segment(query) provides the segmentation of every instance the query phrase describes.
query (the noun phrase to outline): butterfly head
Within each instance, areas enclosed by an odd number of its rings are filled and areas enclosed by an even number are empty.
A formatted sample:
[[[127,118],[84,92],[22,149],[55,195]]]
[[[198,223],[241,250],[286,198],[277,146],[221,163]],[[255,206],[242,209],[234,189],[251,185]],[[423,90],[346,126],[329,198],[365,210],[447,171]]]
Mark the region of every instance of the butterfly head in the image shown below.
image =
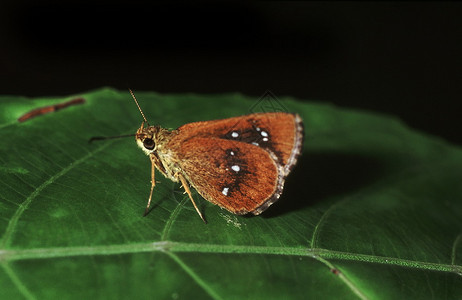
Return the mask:
[[[143,121],[140,127],[137,131],[135,135],[135,139],[139,147],[148,155],[156,151],[157,147],[157,135],[159,131],[159,127],[155,126],[149,126],[145,128],[144,125],[145,121],[144,123]]]
[[[139,147],[148,155],[158,151],[162,151],[165,149],[164,145],[168,143],[172,136],[179,133],[176,131],[170,131],[159,126],[150,126],[143,112],[140,107],[132,90],[129,90],[141,114],[143,121],[140,127],[137,131],[135,135],[135,139]],[[144,127],[146,123],[147,127]]]

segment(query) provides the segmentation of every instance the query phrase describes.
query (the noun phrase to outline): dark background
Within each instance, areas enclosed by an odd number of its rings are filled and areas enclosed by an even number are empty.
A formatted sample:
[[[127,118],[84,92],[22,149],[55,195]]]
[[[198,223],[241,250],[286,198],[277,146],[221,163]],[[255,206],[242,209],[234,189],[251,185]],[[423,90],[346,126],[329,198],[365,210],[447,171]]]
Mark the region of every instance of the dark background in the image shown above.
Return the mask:
[[[121,4],[106,2],[87,3],[54,1],[0,3],[0,94],[9,94],[31,96],[52,96],[73,94],[104,86],[110,86],[122,89],[150,90],[165,93],[215,93],[240,92],[258,98],[268,89],[280,97],[287,95],[303,99],[329,102],[340,106],[373,110],[398,116],[410,126],[442,137],[452,142],[462,144],[460,129],[462,50],[462,4],[455,2],[277,2],[261,3],[233,2],[211,3],[149,3],[129,2]]]

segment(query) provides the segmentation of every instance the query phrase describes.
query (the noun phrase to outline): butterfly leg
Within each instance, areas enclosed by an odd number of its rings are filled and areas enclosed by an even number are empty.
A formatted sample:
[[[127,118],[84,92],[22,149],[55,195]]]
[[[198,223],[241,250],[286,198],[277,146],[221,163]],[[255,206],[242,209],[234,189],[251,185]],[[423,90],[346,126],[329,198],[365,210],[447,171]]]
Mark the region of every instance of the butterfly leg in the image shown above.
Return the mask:
[[[199,210],[196,204],[193,199],[192,195],[187,182],[183,175],[181,174],[179,174],[179,178],[186,192],[189,196],[189,197],[192,202],[194,207],[201,218],[204,222],[205,223],[207,223],[202,214]]]
[[[151,164],[151,186],[150,193],[148,201],[147,206],[143,215],[144,216],[146,216],[149,212],[149,208],[151,203],[153,190],[155,185],[155,164],[154,157],[152,156],[150,156]]]

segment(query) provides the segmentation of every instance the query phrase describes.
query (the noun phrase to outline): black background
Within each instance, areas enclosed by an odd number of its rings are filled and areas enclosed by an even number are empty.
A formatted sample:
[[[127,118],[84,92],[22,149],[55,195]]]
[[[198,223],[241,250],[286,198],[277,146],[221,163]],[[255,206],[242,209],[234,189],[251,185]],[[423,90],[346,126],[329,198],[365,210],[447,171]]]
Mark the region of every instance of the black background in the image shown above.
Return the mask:
[[[460,122],[462,51],[462,4],[455,2],[272,2],[267,3],[227,2],[213,3],[205,2],[147,3],[79,2],[48,1],[44,2],[13,2],[0,4],[0,94],[9,94],[31,96],[53,96],[74,94],[108,85],[121,89],[150,90],[165,93],[215,93],[238,92],[257,97],[270,90],[279,97],[287,95],[306,100],[324,101],[344,107],[361,108],[396,115],[412,127],[440,136],[452,142],[461,144]]]

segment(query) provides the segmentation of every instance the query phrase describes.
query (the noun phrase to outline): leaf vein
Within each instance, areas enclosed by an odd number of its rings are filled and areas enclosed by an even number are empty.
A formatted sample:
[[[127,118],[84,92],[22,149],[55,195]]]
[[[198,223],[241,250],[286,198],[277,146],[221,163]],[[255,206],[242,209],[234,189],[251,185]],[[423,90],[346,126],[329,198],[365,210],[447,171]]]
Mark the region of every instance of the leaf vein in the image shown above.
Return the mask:
[[[319,248],[291,247],[246,246],[190,243],[166,241],[160,241],[151,243],[140,243],[113,245],[94,246],[43,248],[8,250],[0,250],[0,261],[9,261],[29,259],[43,259],[60,257],[130,254],[135,253],[159,251],[168,251],[178,253],[184,252],[207,253],[238,254],[255,254],[272,255],[295,256],[305,256],[315,258],[331,259],[362,262],[369,263],[375,263],[421,269],[445,272],[450,272],[462,275],[462,265],[457,265],[418,261],[392,257],[377,256],[364,254],[337,251]]]
[[[37,298],[27,289],[27,288],[17,276],[7,263],[5,262],[6,263],[1,263],[1,267],[2,267],[4,271],[8,276],[21,294],[27,299],[32,300]]]
[[[173,224],[179,214],[179,213],[183,207],[189,199],[186,195],[181,202],[177,205],[170,215],[169,219],[167,221],[163,230],[162,229],[161,240],[163,241],[167,239],[168,235]]]
[[[35,198],[47,187],[59,178],[65,175],[71,170],[80,164],[93,156],[97,153],[108,147],[110,143],[106,143],[95,150],[96,151],[91,152],[77,160],[72,162],[66,167],[61,170],[47,180],[39,186],[28,196],[24,202],[20,204],[18,208],[13,215],[9,222],[2,239],[0,245],[2,249],[8,247],[19,219]]]
[[[199,286],[214,299],[222,299],[222,297],[215,291],[199,276],[175,254],[168,251],[165,253],[182,268]]]
[[[451,264],[455,265],[456,259],[456,250],[458,246],[462,241],[462,234],[459,234],[456,238],[454,242],[452,247],[451,260]]]
[[[323,214],[320,218],[315,227],[313,231],[311,242],[311,246],[312,248],[316,248],[317,246],[317,241],[318,235],[322,226],[324,222],[333,210],[342,203],[343,203],[343,201],[339,201],[329,207]]]

